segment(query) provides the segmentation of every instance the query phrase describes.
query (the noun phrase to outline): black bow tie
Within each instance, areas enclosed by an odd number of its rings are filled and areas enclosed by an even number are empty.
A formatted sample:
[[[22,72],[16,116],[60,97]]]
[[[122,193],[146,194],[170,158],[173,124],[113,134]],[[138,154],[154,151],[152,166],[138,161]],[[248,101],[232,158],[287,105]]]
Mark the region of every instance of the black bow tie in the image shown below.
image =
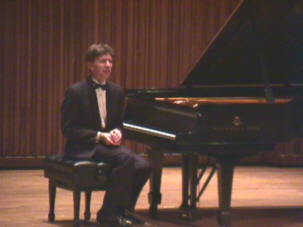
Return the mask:
[[[93,85],[95,89],[102,88],[104,90],[106,90],[107,86],[106,84],[103,85],[93,82]]]

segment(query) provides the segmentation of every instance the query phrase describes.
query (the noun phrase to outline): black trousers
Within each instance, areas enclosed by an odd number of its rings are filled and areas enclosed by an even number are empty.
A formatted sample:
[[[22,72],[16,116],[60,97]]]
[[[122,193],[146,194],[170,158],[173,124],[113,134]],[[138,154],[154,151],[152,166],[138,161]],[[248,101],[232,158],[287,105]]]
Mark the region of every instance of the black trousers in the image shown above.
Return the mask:
[[[114,213],[124,209],[128,210],[132,212],[134,211],[136,203],[142,189],[146,183],[150,176],[151,172],[151,168],[149,162],[144,158],[140,156],[132,151],[127,147],[123,145],[119,146],[108,146],[100,144],[97,148],[92,158],[97,161],[102,161],[110,164],[111,170],[108,180],[106,192],[103,200],[103,204],[100,212],[107,214]]]

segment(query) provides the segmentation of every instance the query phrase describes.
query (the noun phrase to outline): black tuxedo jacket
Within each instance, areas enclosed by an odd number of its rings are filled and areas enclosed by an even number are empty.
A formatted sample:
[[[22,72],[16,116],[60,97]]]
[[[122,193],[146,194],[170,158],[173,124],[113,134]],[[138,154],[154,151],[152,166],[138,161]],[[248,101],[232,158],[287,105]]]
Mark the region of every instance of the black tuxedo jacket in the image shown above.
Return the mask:
[[[98,145],[95,142],[97,131],[106,131],[108,132],[115,128],[117,128],[123,131],[123,119],[125,98],[123,89],[118,85],[107,80],[106,101],[107,116],[106,125],[106,129],[101,129],[101,121],[95,89],[90,76],[86,80],[78,82],[70,86],[66,91],[65,97],[62,103],[61,110],[61,125],[62,131],[67,140],[64,152],[65,157],[80,159],[90,159],[93,155]]]

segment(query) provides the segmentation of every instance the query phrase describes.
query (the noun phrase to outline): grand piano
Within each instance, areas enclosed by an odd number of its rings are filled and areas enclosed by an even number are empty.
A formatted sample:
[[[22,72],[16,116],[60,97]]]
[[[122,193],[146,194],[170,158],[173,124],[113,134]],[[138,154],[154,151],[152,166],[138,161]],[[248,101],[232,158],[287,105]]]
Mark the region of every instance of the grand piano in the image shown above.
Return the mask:
[[[199,156],[208,156],[215,160],[218,179],[218,191],[219,199],[218,220],[219,226],[228,226],[231,222],[231,201],[233,173],[238,161],[245,157],[275,150],[276,143],[294,140],[303,136],[303,5],[302,1],[292,0],[242,0],[232,14],[213,39],[190,70],[180,87],[176,89],[135,89],[127,91],[128,100],[124,123],[124,139],[150,145],[149,157],[153,166],[149,199],[151,212],[155,213],[161,201],[161,194],[160,190],[163,159],[164,152],[180,153],[182,157],[182,202],[180,209],[192,220],[199,218],[200,213],[196,206],[197,198],[197,186],[199,179],[197,173]]]

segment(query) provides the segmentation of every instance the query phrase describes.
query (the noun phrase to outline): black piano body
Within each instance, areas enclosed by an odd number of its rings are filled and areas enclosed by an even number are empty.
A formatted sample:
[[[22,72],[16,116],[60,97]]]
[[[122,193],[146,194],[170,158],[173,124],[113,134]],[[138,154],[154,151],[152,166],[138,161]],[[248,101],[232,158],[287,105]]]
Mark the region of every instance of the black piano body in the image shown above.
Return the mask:
[[[300,1],[276,0],[247,0],[240,3],[231,16],[191,69],[180,87],[176,89],[136,89],[127,91],[128,101],[124,123],[124,137],[129,140],[150,145],[154,149],[149,153],[153,167],[150,196],[151,211],[156,211],[161,199],[160,187],[163,152],[175,152],[183,154],[183,200],[180,208],[190,210],[191,219],[195,219],[196,214],[196,193],[198,156],[203,155],[215,158],[217,167],[219,194],[219,206],[218,221],[221,226],[228,226],[231,222],[230,208],[233,174],[234,167],[241,158],[262,152],[273,151],[278,142],[290,141],[303,136],[303,7]],[[190,204],[187,203],[190,196]]]
[[[180,90],[170,91],[170,97],[164,96],[166,91],[161,92],[162,96],[153,97],[155,90],[138,90],[133,94],[129,94],[127,113],[124,123],[124,135],[126,139],[141,143],[150,145],[149,157],[153,167],[153,174],[151,179],[150,208],[153,213],[157,210],[157,204],[161,204],[161,195],[160,191],[161,171],[164,152],[174,152],[183,154],[183,166],[182,170],[183,190],[181,209],[185,212],[190,220],[198,218],[200,213],[196,209],[196,197],[198,156],[203,155],[215,158],[217,167],[219,194],[219,207],[218,221],[223,226],[227,226],[230,222],[230,208],[233,174],[233,170],[238,161],[247,156],[255,155],[261,152],[273,151],[278,142],[290,141],[296,138],[302,137],[303,99],[292,97],[287,97],[276,99],[275,103],[269,103],[263,98],[241,98],[237,97],[221,98],[200,98],[188,96],[180,96]],[[190,198],[190,204],[187,203]]]

